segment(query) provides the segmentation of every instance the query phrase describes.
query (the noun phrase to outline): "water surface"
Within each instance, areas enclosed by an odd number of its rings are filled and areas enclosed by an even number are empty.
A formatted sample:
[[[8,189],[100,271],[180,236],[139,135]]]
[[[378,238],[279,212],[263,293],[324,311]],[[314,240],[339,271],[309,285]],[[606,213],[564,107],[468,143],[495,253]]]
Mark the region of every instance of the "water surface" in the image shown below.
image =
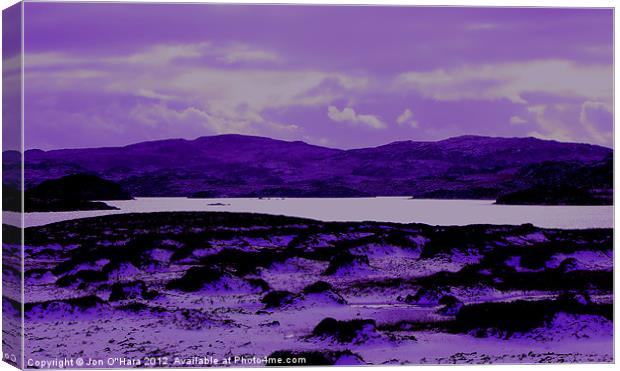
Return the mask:
[[[603,228],[613,228],[613,206],[530,206],[496,205],[490,200],[449,200],[411,199],[407,197],[380,197],[376,198],[268,198],[264,199],[250,198],[199,199],[177,198],[139,198],[127,201],[105,201],[110,205],[121,208],[117,210],[61,212],[44,212],[26,213],[24,220],[25,226],[35,226],[72,219],[123,213],[169,211],[211,211],[250,212],[301,217],[327,221],[373,221],[407,223],[415,222],[433,225],[504,224],[515,225],[531,223],[539,227],[577,229],[598,227]],[[20,216],[13,213],[4,213],[5,223],[16,224],[10,221]]]

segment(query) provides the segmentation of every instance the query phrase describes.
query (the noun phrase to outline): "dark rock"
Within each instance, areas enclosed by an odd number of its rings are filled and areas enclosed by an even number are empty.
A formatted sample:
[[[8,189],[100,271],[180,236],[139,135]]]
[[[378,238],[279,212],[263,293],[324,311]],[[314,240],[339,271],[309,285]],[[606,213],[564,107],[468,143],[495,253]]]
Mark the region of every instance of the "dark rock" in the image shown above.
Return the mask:
[[[443,295],[439,301],[439,304],[444,306],[438,310],[438,313],[445,315],[452,316],[456,315],[463,306],[465,304],[455,297],[451,295]]]
[[[572,314],[586,314],[599,315],[609,320],[613,319],[613,308],[611,304],[583,304],[575,298],[563,296],[555,300],[547,300],[531,301],[519,300],[511,302],[500,302],[466,305],[461,308],[457,314],[452,329],[457,332],[472,332],[479,336],[487,336],[492,333],[508,338],[517,333],[524,333],[536,328],[546,326],[551,322],[555,315],[561,312]]]
[[[267,309],[272,308],[280,308],[286,305],[292,304],[296,300],[300,297],[299,296],[287,291],[271,291],[262,298],[261,301]]]
[[[303,289],[303,292],[307,294],[310,293],[321,293],[329,291],[333,291],[333,289],[332,285],[324,281],[319,281],[307,286]]]
[[[265,327],[278,327],[280,326],[280,322],[276,320],[272,321],[270,321],[258,324],[260,325],[258,326]]]
[[[60,287],[66,287],[78,283],[85,283],[102,282],[107,280],[108,276],[105,272],[96,270],[80,270],[74,274],[66,275],[61,277],[56,280],[56,285]]]
[[[339,304],[346,304],[346,300],[332,287],[332,285],[324,281],[319,281],[307,286],[303,289],[303,293],[308,297],[310,297],[314,294],[317,295],[321,295],[325,298]]]
[[[221,269],[210,266],[203,266],[201,267],[192,267],[180,278],[172,280],[167,284],[167,288],[188,292],[197,291],[203,288],[206,284],[215,282],[221,279],[224,274]]]
[[[341,343],[359,343],[368,340],[369,335],[376,334],[376,324],[374,320],[370,319],[357,319],[346,321],[339,321],[333,318],[325,318],[315,327],[312,333],[313,336],[324,338],[330,338]]]
[[[67,299],[44,301],[46,302],[38,302],[24,303],[24,310],[27,316],[36,315],[42,318],[52,315],[56,313],[62,315],[68,314],[83,313],[90,310],[107,307],[107,304],[100,298],[91,294],[90,296],[79,297]]]
[[[576,270],[578,266],[578,261],[574,258],[565,258],[560,264],[558,268],[559,271],[565,273],[571,272]]]
[[[249,278],[251,279],[246,279],[247,282],[254,287],[259,289],[261,292],[265,292],[270,290],[270,286],[269,285],[264,279],[258,278]]]
[[[112,285],[109,301],[115,301],[128,300],[143,299],[150,300],[155,298],[158,294],[155,290],[149,290],[147,286],[144,281],[135,281],[137,282],[125,283],[116,283]]]
[[[442,288],[438,287],[422,287],[413,295],[408,295],[404,300],[406,303],[427,306],[435,306],[439,304],[441,299],[447,295],[448,291]]]
[[[330,261],[329,265],[323,274],[326,275],[332,275],[337,273],[341,269],[353,267],[357,268],[366,267],[369,265],[369,260],[367,256],[363,255],[358,255],[352,254],[347,251],[343,251],[334,256]]]

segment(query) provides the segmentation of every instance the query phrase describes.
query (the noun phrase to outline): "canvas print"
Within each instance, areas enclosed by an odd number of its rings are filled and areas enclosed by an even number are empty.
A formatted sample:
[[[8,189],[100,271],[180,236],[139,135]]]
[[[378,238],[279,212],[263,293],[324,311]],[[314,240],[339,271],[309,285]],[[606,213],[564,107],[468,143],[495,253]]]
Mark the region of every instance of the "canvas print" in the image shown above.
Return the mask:
[[[95,368],[353,365],[613,363],[613,8],[523,8],[86,3],[24,2],[4,11],[3,206],[3,360],[21,368]]]

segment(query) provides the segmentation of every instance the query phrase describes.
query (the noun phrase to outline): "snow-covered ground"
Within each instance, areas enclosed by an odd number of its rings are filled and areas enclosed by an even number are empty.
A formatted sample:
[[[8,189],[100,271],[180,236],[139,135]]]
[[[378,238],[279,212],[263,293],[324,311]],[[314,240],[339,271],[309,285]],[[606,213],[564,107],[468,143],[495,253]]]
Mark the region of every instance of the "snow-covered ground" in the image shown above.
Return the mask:
[[[555,362],[613,362],[612,283],[612,229],[584,230],[546,230],[530,226],[495,226],[433,227],[425,225],[360,222],[336,223],[254,214],[222,213],[160,213],[108,216],[95,219],[70,221],[26,230],[26,359],[41,360],[64,357],[103,360],[118,358],[143,362],[150,357],[164,357],[168,366],[204,366],[206,360],[240,357],[239,361],[272,356],[305,357],[308,363],[353,364],[520,363]],[[139,366],[117,363],[106,367]]]

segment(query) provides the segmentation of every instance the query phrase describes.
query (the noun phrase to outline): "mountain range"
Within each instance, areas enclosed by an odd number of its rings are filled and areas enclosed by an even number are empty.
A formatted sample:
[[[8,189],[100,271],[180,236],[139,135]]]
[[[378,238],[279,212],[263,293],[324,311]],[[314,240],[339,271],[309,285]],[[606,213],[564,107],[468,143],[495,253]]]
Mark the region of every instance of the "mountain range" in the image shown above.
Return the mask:
[[[312,145],[299,141],[290,142],[261,137],[230,134],[198,138],[194,140],[176,139],[145,142],[119,147],[49,150],[29,150],[25,152],[25,184],[27,189],[49,180],[73,174],[92,174],[117,183],[132,196],[245,197],[322,197],[411,196],[417,198],[462,198],[495,199],[501,195],[540,187],[585,188],[608,196],[613,184],[612,165],[613,150],[590,144],[568,143],[530,138],[505,138],[474,136],[461,136],[439,141],[400,141],[376,147],[345,150]],[[16,185],[17,178],[9,175],[18,173],[20,154],[8,151],[3,153],[6,185]],[[596,176],[583,176],[589,172]]]

